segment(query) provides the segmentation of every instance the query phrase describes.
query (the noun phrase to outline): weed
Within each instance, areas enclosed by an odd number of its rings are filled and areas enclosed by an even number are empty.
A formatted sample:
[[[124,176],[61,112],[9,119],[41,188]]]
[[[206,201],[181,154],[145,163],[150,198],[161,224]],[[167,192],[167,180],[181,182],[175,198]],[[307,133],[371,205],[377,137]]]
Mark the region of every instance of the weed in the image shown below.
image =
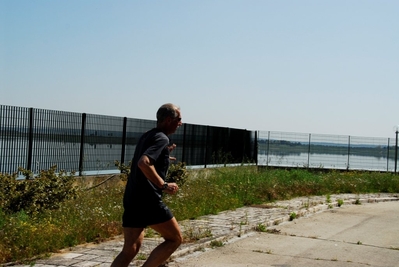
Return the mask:
[[[264,250],[253,250],[253,252],[262,253],[268,254],[272,254],[272,250],[262,251]]]
[[[157,236],[159,236],[157,232],[156,232],[151,228],[149,227],[145,229],[145,237],[148,238],[153,238]]]
[[[247,225],[248,223],[248,215],[246,211],[245,216],[245,220],[240,222],[240,225]]]
[[[262,232],[266,232],[267,230],[267,228],[265,224],[260,224],[262,223],[258,224],[259,225],[255,226],[255,231]]]
[[[304,207],[305,209],[309,209],[310,205],[310,201],[308,197],[306,204],[305,202]]]
[[[236,229],[234,228],[236,227],[234,222],[233,221],[229,222],[231,223],[231,225],[229,229],[232,230]]]
[[[147,255],[142,253],[139,253],[137,254],[135,259],[138,260],[147,260],[148,256]]]
[[[223,241],[217,240],[213,240],[210,242],[210,246],[213,248],[217,247],[221,247],[225,245],[224,244]]]
[[[184,242],[191,242],[199,240],[204,238],[211,237],[212,237],[212,233],[210,229],[208,228],[200,227],[189,224],[190,225],[182,225],[184,228],[183,234]]]
[[[281,230],[276,229],[272,228],[274,229],[267,229],[266,231],[267,233],[276,234],[280,234]]]
[[[297,214],[294,212],[293,211],[290,215],[289,220],[292,221],[297,218]]]
[[[329,194],[327,194],[326,199],[326,203],[331,203],[331,195]]]
[[[341,207],[344,203],[344,201],[342,199],[338,199],[337,201],[338,207]]]
[[[206,247],[200,246],[196,248],[195,247],[194,252],[198,251],[203,252],[207,249],[204,248]]]

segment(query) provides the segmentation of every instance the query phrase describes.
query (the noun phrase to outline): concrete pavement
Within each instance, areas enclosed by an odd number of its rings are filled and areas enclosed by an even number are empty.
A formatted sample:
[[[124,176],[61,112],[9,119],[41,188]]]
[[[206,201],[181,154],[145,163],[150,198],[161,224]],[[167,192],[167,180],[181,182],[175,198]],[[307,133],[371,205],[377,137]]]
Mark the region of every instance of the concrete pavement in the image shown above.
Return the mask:
[[[176,259],[173,266],[197,267],[201,266],[214,267],[233,267],[302,266],[311,267],[315,266],[332,267],[345,266],[352,267],[377,266],[392,267],[399,266],[399,202],[384,202],[382,203],[355,205],[345,205],[338,209],[327,210],[323,212],[307,218],[300,218],[291,222],[272,227],[274,234],[259,232],[253,232],[244,238],[231,240],[222,247],[210,249],[202,253],[193,254]]]
[[[399,194],[342,194],[340,195],[306,197],[226,211],[215,215],[204,216],[198,219],[179,222],[185,236],[196,241],[184,244],[173,254],[169,263],[170,267],[218,266],[222,267],[261,266],[354,266],[399,266]],[[77,267],[108,266],[120,251],[123,245],[123,238],[119,236],[109,241],[98,244],[86,244],[64,250],[46,259],[37,260],[33,266],[38,267],[53,267],[72,266]],[[146,238],[139,254],[130,266],[140,266],[153,248],[163,240],[160,238]],[[298,216],[290,222],[290,216],[293,212]],[[338,200],[343,200],[343,205],[338,208]],[[268,232],[253,231],[257,227]],[[13,265],[17,267],[27,267],[33,265]]]

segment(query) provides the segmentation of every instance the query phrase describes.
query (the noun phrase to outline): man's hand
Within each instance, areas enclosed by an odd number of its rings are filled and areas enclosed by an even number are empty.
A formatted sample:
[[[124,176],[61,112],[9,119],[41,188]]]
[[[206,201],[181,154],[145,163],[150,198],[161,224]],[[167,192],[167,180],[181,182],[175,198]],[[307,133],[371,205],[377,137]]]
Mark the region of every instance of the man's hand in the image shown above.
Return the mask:
[[[179,188],[177,184],[175,183],[168,183],[168,187],[163,191],[169,194],[176,194]]]
[[[171,144],[173,145],[168,146],[169,152],[170,153],[176,148],[176,144]],[[176,159],[175,157],[171,157],[170,155],[169,159],[173,161],[177,160]]]
[[[168,147],[170,153],[176,148],[176,144],[173,144],[169,146]]]

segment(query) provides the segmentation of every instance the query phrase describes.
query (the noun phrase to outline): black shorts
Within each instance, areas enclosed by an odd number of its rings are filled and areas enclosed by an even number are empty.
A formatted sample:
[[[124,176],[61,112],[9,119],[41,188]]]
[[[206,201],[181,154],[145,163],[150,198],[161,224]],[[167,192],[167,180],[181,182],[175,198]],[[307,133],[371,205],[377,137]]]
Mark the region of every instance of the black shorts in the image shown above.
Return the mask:
[[[166,205],[162,202],[155,205],[144,207],[125,207],[122,219],[123,227],[134,228],[144,228],[151,225],[162,223],[168,221],[174,217],[172,213]]]

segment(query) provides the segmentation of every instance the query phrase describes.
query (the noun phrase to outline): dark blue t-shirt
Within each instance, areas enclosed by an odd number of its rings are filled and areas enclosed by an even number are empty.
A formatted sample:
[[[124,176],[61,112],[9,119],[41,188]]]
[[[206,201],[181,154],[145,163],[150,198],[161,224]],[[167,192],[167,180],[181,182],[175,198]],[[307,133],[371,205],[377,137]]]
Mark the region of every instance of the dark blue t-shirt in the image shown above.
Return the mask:
[[[149,180],[145,176],[137,165],[138,162],[142,155],[145,155],[150,158],[159,176],[161,176],[165,181],[169,163],[169,157],[170,153],[168,148],[169,140],[168,136],[164,134],[161,130],[155,128],[142,135],[137,144],[132,162],[130,174],[127,183],[124,196],[124,204],[125,208],[138,208],[138,206],[144,208],[153,205],[158,205],[163,201],[161,200],[162,194],[162,189],[158,188]]]

